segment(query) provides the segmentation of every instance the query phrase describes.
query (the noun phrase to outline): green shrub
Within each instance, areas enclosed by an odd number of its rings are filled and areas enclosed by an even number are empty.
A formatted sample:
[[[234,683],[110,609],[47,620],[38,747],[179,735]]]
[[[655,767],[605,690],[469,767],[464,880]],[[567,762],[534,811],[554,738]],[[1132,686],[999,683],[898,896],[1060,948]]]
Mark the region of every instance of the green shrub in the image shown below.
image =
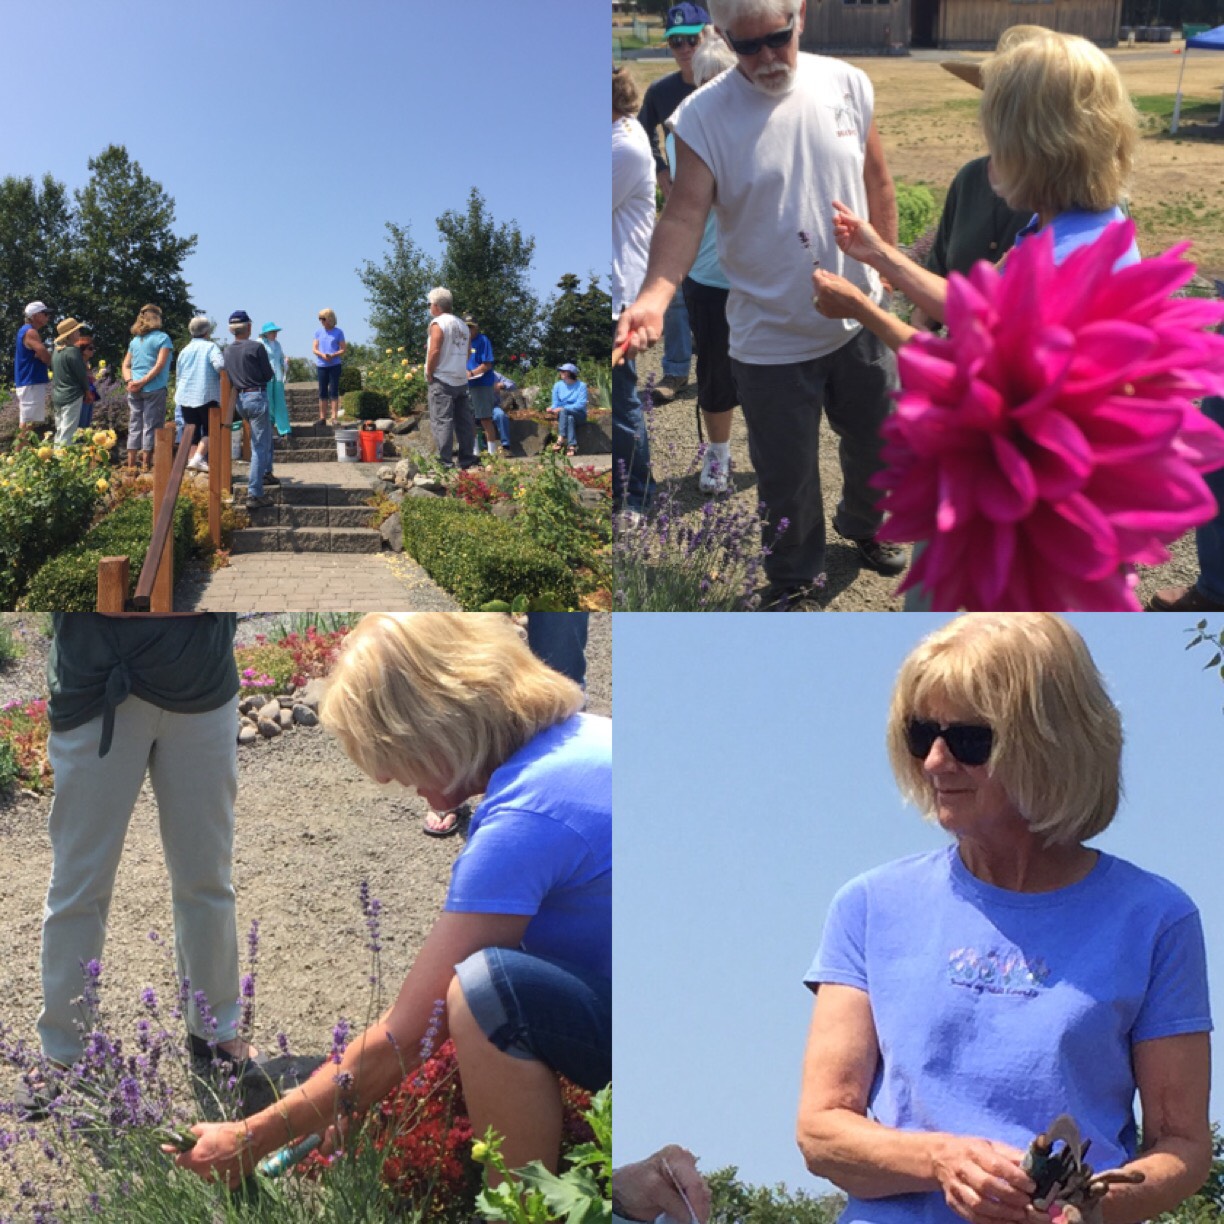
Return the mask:
[[[304,358],[298,357],[288,357],[286,364],[286,382],[313,382],[317,381],[316,368]]]
[[[934,197],[926,187],[899,183],[895,186],[898,217],[898,243],[904,246],[914,243],[927,229],[935,219],[936,207]]]
[[[391,415],[387,397],[379,392],[371,390],[349,391],[341,397],[346,418],[361,420],[373,420]]]
[[[440,586],[449,592],[465,610],[474,611],[494,599],[513,603],[517,596],[557,600],[564,608],[575,608],[578,599],[573,573],[562,558],[539,548],[511,525],[470,507],[455,498],[406,498],[400,509],[405,548]]]
[[[339,381],[339,391],[342,396],[350,392],[361,390],[363,384],[361,370],[354,362],[346,360],[342,363]]]
[[[22,602],[23,609],[35,611],[92,611],[96,608],[98,563],[103,557],[126,555],[131,561],[129,597],[134,593],[149,547],[153,526],[152,502],[148,499],[133,499],[123,503],[115,512],[99,522],[77,545],[49,561],[37,571]],[[173,554],[176,573],[180,571],[191,555],[194,533],[194,508],[187,498],[179,498],[175,509]]]
[[[23,652],[13,633],[12,629],[7,622],[0,621],[0,668],[20,657]]]
[[[10,744],[4,740],[0,740],[0,794],[4,793],[10,789],[17,780],[19,773],[18,763],[14,752]]]

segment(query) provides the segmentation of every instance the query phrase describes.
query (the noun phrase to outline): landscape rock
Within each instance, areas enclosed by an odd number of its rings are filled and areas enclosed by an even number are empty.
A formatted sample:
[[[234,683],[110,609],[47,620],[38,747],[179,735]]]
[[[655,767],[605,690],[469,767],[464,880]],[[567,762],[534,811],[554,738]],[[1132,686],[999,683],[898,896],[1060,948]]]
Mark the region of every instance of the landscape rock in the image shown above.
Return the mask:
[[[296,705],[304,706],[313,712],[317,714],[323,696],[326,689],[326,681],[320,678],[310,678],[297,695]]]
[[[424,489],[429,492],[442,493],[446,492],[446,485],[435,476],[417,472],[412,478],[413,487]]]
[[[302,727],[310,727],[317,726],[319,721],[317,711],[300,700],[292,709],[293,722]]]
[[[405,490],[405,497],[411,498],[418,497],[432,497],[445,496],[445,489],[434,485],[427,487],[415,485]]]
[[[374,428],[385,433],[389,432],[393,429],[394,421],[390,418],[379,418],[374,421]]]
[[[282,730],[278,718],[266,717],[261,714],[258,725],[259,733],[265,738],[271,739],[282,735]]]
[[[238,732],[237,741],[240,745],[253,742],[259,738],[259,733],[257,728],[249,723],[244,722],[240,727]]]
[[[394,513],[384,520],[379,529],[382,540],[393,552],[399,553],[403,551],[403,531],[400,513]]]
[[[382,466],[377,473],[377,479],[390,483],[394,483],[395,479],[395,469],[391,466]]]
[[[273,698],[260,707],[258,711],[258,717],[261,722],[265,719],[273,720],[278,717],[280,709],[280,702],[275,698]]]
[[[507,501],[502,501],[493,504],[489,509],[492,516],[504,521],[509,521],[517,517],[521,510],[521,506],[517,502]]]
[[[418,420],[414,417],[410,417],[403,420],[396,421],[391,428],[392,435],[403,435],[413,431],[417,428]]]
[[[293,716],[291,708],[282,708],[279,713],[278,723],[282,731],[291,729],[293,725]]]
[[[404,458],[395,463],[393,479],[395,484],[400,487],[405,487],[411,484],[418,474],[419,469],[416,463],[410,458]]]

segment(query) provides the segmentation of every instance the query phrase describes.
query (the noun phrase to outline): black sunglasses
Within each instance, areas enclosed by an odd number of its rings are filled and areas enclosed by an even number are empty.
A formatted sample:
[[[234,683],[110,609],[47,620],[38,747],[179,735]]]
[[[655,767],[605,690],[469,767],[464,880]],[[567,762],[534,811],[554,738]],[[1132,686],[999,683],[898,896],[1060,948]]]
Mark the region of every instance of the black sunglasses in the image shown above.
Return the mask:
[[[993,732],[989,726],[966,724],[954,724],[944,727],[933,721],[911,719],[906,723],[905,736],[908,749],[913,757],[924,760],[929,754],[937,739],[943,739],[950,753],[959,763],[970,766],[982,766],[988,761],[993,745]]]
[[[691,48],[695,48],[700,43],[701,39],[701,35],[677,35],[668,37],[668,45],[673,50],[677,50],[686,45]]]
[[[749,57],[757,54],[765,47],[776,50],[786,46],[791,42],[794,31],[794,25],[793,21],[788,26],[760,38],[746,39],[737,39],[728,33],[726,37],[729,44],[738,55]]]

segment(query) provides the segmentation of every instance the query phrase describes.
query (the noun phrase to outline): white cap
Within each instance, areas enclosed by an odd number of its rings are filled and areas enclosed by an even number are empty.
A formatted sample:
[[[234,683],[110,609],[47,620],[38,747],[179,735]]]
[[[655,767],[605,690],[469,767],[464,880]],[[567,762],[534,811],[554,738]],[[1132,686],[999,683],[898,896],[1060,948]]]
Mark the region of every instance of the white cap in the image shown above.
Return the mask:
[[[25,317],[29,318],[38,313],[50,313],[50,308],[44,303],[40,301],[33,301],[25,307]]]

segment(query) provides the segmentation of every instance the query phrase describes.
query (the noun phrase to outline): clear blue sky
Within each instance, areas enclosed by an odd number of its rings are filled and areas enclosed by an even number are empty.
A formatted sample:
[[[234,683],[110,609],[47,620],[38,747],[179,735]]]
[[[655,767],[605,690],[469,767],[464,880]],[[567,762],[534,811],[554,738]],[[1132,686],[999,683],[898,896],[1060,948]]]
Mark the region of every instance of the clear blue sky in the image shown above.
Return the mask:
[[[707,1170],[734,1163],[748,1182],[825,1190],[804,1168],[792,1139],[801,1061],[812,1001],[801,980],[816,950],[827,906],[839,885],[873,865],[946,843],[944,835],[900,803],[882,742],[888,701],[897,668],[911,647],[948,616],[872,614],[774,617],[691,615],[617,615],[614,628],[617,741],[615,793],[615,978],[616,1160],[637,1159],[669,1141],[687,1144]],[[1125,718],[1124,803],[1110,831],[1092,843],[1176,881],[1196,900],[1204,916],[1216,1017],[1224,1014],[1224,889],[1220,888],[1224,819],[1220,765],[1224,728],[1224,686],[1217,673],[1200,671],[1211,655],[1185,650],[1187,617],[1086,614],[1069,618],[1083,633]],[[1211,1116],[1224,1119],[1224,1058],[1217,1057]]]
[[[280,324],[287,354],[306,356],[320,309],[331,305],[350,340],[368,341],[366,296],[354,270],[365,260],[382,260],[386,220],[409,226],[415,242],[431,255],[440,252],[435,220],[446,209],[465,210],[470,187],[478,186],[495,221],[515,221],[536,240],[532,287],[545,300],[564,272],[607,274],[609,262],[608,19],[606,6],[590,2],[478,0],[439,4],[419,0],[264,0],[257,4],[151,4],[144,0],[108,0],[104,4],[20,9],[31,23],[20,54],[10,40],[21,26],[14,5],[4,5],[5,81],[11,117],[0,129],[0,175],[52,176],[76,189],[88,179],[87,160],[111,143],[121,144],[176,201],[178,234],[198,233],[199,245],[184,269],[195,302],[222,323],[236,307]]]

